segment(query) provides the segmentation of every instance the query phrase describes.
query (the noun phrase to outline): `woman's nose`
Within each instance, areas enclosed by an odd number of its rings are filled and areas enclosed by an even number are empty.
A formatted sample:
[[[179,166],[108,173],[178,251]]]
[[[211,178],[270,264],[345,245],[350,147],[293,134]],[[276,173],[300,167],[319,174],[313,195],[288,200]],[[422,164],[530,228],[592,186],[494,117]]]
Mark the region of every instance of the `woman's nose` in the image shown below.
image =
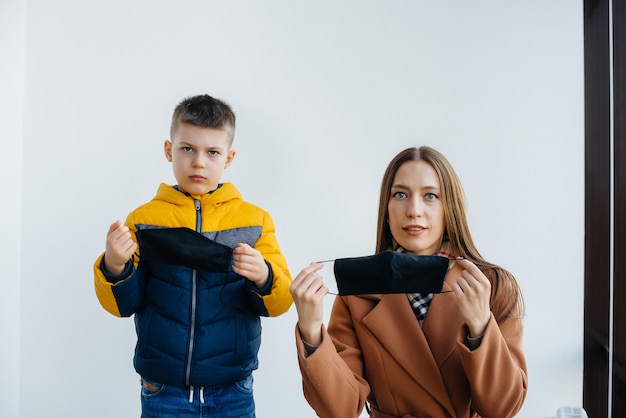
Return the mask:
[[[412,199],[408,202],[407,215],[411,218],[418,217],[422,216],[423,212],[423,206],[422,202],[417,199]]]

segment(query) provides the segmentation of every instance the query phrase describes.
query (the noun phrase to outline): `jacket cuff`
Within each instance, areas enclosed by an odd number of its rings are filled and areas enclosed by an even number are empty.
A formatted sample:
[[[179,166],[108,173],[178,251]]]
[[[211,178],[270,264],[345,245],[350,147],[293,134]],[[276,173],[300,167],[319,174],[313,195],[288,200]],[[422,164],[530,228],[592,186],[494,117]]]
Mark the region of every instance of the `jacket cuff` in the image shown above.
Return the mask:
[[[265,285],[261,288],[257,287],[252,281],[248,281],[249,284],[252,289],[257,293],[262,296],[270,295],[273,283],[273,270],[270,264],[266,260],[265,262],[268,267],[268,279]]]
[[[111,284],[115,284],[127,278],[131,275],[133,267],[133,263],[132,259],[128,260],[122,272],[118,275],[114,275],[108,272],[106,269],[104,261],[105,256],[103,256],[100,263],[100,268],[106,280]]]
[[[314,353],[319,346],[310,344],[300,336],[302,342],[306,353],[307,355],[307,357]]]
[[[469,336],[469,330],[467,326],[463,325],[458,332],[457,337],[457,342],[463,347],[465,352],[473,352],[479,349],[489,333],[491,333],[491,329],[493,326],[492,322],[495,322],[495,318],[494,318],[492,313],[489,321],[482,336],[471,338]],[[497,324],[495,324],[495,325],[497,329]]]
[[[483,337],[482,335],[478,337],[473,338],[469,337],[469,332],[466,337],[466,346],[470,349],[468,350],[472,351],[476,349],[480,346]]]
[[[322,342],[317,346],[313,345],[309,343],[303,339],[299,329],[299,325],[297,322],[295,327],[296,341],[296,349],[298,353],[298,356],[302,358],[302,360],[306,359],[310,356],[315,353],[320,346],[324,345],[326,331],[324,325],[322,325]]]

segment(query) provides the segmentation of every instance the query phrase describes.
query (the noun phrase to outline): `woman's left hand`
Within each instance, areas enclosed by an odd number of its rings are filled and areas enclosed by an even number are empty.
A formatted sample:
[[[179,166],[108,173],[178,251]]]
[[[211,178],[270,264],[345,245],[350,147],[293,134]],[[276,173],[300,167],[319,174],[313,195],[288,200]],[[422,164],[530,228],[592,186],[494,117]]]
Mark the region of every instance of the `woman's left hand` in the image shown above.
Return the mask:
[[[490,281],[474,263],[464,259],[455,260],[463,270],[456,283],[452,284],[452,288],[457,298],[458,305],[462,315],[469,329],[469,337],[474,338],[482,336],[484,333],[490,318],[490,307],[491,285]]]

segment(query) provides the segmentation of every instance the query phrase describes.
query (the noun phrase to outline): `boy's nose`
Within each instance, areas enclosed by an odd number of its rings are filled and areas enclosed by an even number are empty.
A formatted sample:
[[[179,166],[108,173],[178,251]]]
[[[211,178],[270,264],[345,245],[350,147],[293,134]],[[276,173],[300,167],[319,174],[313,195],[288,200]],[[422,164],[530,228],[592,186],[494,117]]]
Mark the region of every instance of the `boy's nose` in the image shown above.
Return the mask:
[[[193,158],[192,163],[193,167],[204,167],[205,165],[203,157],[201,154],[198,154]]]

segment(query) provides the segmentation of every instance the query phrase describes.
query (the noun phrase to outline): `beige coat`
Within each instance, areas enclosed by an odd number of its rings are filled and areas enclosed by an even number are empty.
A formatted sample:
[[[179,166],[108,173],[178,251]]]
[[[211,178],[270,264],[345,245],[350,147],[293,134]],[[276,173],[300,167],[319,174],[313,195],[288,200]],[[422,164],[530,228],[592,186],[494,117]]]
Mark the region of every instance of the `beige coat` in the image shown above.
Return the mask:
[[[422,329],[419,324],[405,294],[336,297],[327,331],[324,327],[322,344],[307,358],[300,334],[296,328],[298,357],[303,379],[304,394],[309,403],[321,418],[350,418],[359,416],[367,399],[374,418],[403,417],[433,418],[450,417],[462,417],[505,418],[514,416],[522,406],[527,390],[527,369],[522,347],[523,327],[520,319],[510,318],[498,324],[492,314],[481,344],[476,350],[470,352],[465,343],[467,332],[453,293],[435,294]],[[445,282],[443,291],[452,290]]]

